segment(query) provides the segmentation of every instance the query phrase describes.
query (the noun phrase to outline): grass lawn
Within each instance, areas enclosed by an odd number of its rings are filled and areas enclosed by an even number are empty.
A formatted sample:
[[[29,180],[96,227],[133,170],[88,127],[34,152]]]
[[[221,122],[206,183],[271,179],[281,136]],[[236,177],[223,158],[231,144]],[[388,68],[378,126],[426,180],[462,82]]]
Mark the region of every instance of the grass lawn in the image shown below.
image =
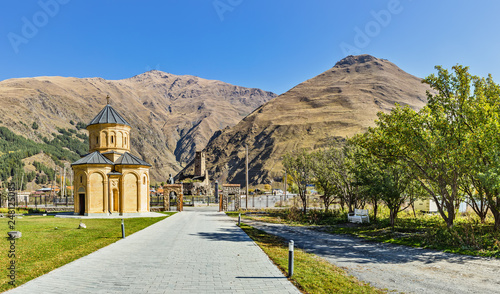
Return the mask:
[[[344,270],[329,263],[316,255],[308,253],[296,248],[294,254],[294,275],[290,280],[301,290],[306,293],[384,293],[384,292],[365,283],[361,282],[355,278],[346,274]],[[288,245],[284,239],[264,232],[242,223],[241,227],[264,251],[286,276],[288,270]],[[227,213],[231,216],[237,216],[237,213]]]
[[[16,231],[22,231],[22,237],[16,240],[15,248],[16,274],[16,286],[24,283],[72,261],[84,256],[121,239],[121,219],[87,219],[82,222],[88,227],[84,229],[78,229],[80,219],[56,218],[52,216],[25,216],[21,218],[15,218]],[[5,291],[14,287],[8,284],[10,280],[7,276],[8,272],[7,268],[11,260],[8,255],[10,245],[6,232],[10,231],[8,224],[9,218],[0,218],[0,231],[4,232],[4,238],[0,245],[0,291]],[[164,219],[162,216],[157,218],[133,218],[125,219],[126,236],[134,233]],[[174,213],[166,213],[166,217]]]
[[[378,242],[385,242],[417,247],[441,250],[447,252],[470,255],[500,258],[500,232],[493,230],[493,218],[488,218],[486,223],[481,224],[475,215],[468,214],[457,217],[453,228],[449,229],[439,215],[429,215],[419,214],[415,217],[412,213],[401,212],[393,229],[390,225],[387,212],[382,208],[379,212],[377,223],[370,215],[371,224],[353,224],[347,222],[347,212],[333,211],[326,213],[316,210],[311,210],[305,216],[299,211],[291,209],[283,210],[268,210],[266,214],[260,215],[246,215],[242,212],[242,217],[266,222],[281,223],[298,226],[303,225],[314,225],[321,226],[321,230],[336,234],[350,234]]]

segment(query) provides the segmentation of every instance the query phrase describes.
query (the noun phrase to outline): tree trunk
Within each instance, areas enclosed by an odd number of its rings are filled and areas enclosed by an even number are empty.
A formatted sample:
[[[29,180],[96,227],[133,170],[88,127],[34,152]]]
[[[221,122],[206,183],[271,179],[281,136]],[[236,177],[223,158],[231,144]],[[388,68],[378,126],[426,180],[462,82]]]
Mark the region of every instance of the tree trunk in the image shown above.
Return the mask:
[[[390,208],[390,221],[392,229],[393,230],[394,230],[395,224],[396,215],[397,213],[394,208]]]
[[[324,202],[325,210],[324,208],[325,215],[328,211],[330,203],[329,199],[328,198],[328,202],[326,197],[325,195]]]
[[[453,206],[452,204],[447,206],[448,213],[448,217],[446,219],[446,223],[448,228],[452,228],[454,223],[455,215],[455,211]]]
[[[373,221],[376,222],[377,222],[377,217],[378,205],[378,201],[375,200],[374,203],[374,214]]]
[[[301,199],[303,203],[303,214],[305,215],[307,212],[307,196],[305,195],[303,195],[303,198],[301,195]]]
[[[494,229],[495,231],[499,231],[500,229],[500,211],[496,205],[491,205],[490,209],[494,217]]]

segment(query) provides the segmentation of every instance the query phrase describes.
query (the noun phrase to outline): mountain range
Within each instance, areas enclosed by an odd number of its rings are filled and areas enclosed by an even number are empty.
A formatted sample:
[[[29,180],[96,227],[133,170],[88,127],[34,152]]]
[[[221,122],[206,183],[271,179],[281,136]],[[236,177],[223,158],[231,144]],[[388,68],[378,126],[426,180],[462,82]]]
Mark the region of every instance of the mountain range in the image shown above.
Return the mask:
[[[296,86],[285,93],[262,105],[233,127],[228,127],[216,133],[204,149],[207,155],[207,168],[211,177],[222,182],[245,184],[245,147],[249,148],[249,180],[252,185],[267,183],[273,180],[278,180],[284,175],[281,160],[284,153],[303,148],[310,150],[323,147],[334,138],[341,140],[366,130],[375,124],[378,112],[389,112],[396,104],[407,105],[414,109],[421,109],[426,103],[426,91],[431,89],[418,78],[405,72],[389,61],[368,55],[347,56],[336,63],[334,67]],[[193,168],[191,163],[181,173],[190,174]]]
[[[0,124],[18,134],[37,142],[55,137],[60,130],[84,126],[105,106],[107,94],[112,98],[110,103],[132,126],[131,138],[132,152],[153,165],[151,172],[152,180],[165,181],[170,173],[192,174],[194,153],[203,149],[207,157],[207,168],[212,179],[224,182],[244,184],[245,147],[249,149],[249,179],[252,185],[267,183],[282,177],[283,171],[281,160],[284,153],[301,148],[314,149],[323,147],[333,139],[343,140],[374,126],[378,111],[389,112],[397,103],[418,109],[426,105],[426,91],[431,89],[418,78],[405,72],[390,61],[367,55],[347,56],[330,69],[296,86],[280,96],[258,89],[241,87],[214,80],[208,80],[188,75],[181,76],[154,70],[124,80],[107,80],[99,78],[43,77],[11,79],[0,82]],[[78,132],[81,140],[85,130],[72,130]]]
[[[204,148],[214,132],[229,126],[233,126],[258,107],[274,98],[276,94],[258,89],[241,87],[214,80],[210,80],[188,75],[176,75],[154,70],[127,79],[119,80],[107,80],[100,78],[44,77],[8,79],[0,82],[0,126],[6,127],[15,133],[40,143],[44,137],[50,139],[58,133],[58,129],[75,129],[75,125],[85,126],[105,106],[107,94],[111,97],[110,104],[132,125],[131,140],[132,152],[153,165],[151,172],[152,178],[161,181],[168,178],[169,173],[175,174],[191,161],[196,151]],[[86,130],[78,130],[83,135]]]

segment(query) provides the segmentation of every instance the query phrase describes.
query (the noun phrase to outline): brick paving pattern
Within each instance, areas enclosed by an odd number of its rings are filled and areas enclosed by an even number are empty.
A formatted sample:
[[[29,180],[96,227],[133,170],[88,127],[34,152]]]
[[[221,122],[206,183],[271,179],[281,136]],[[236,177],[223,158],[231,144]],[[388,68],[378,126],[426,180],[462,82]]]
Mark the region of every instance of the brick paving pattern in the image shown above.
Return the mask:
[[[301,293],[284,276],[257,245],[225,214],[217,212],[211,207],[176,214],[126,238],[99,250],[5,293],[62,293],[66,294],[87,293]]]

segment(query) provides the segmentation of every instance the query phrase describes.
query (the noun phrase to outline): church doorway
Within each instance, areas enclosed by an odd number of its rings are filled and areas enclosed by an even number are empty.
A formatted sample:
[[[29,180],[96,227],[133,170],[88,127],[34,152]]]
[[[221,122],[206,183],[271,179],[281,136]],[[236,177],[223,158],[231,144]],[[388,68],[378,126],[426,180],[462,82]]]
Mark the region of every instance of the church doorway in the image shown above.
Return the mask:
[[[118,192],[117,190],[113,190],[113,210],[114,212],[118,212],[119,210],[119,197]]]
[[[85,215],[85,193],[79,193],[78,200],[79,198],[79,215]]]

